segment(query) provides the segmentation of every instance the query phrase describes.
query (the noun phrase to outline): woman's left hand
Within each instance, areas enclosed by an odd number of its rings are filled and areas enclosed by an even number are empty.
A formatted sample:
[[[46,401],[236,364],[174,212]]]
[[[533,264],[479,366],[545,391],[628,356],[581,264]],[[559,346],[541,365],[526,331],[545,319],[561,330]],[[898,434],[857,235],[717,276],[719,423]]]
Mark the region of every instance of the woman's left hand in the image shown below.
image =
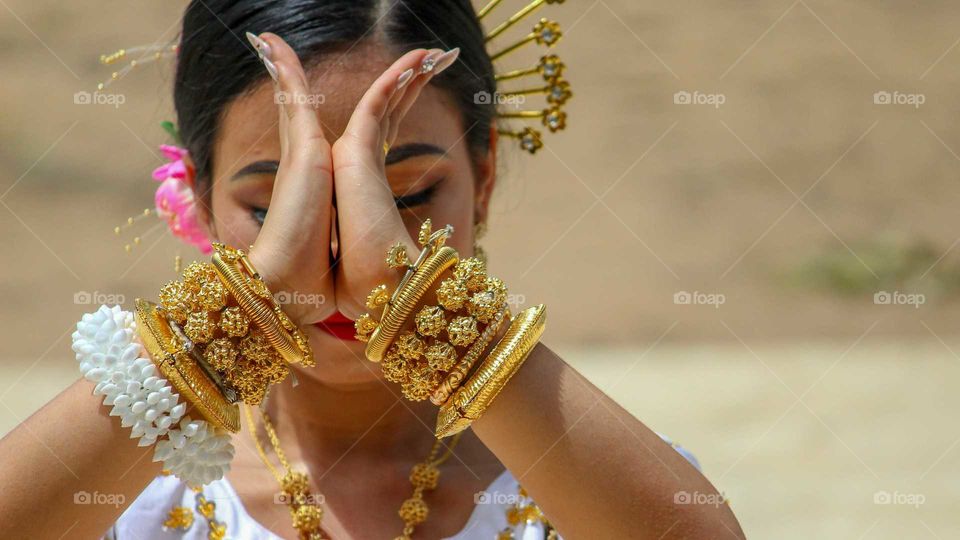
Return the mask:
[[[354,319],[366,311],[365,302],[370,291],[380,283],[389,284],[399,278],[390,274],[384,262],[388,249],[399,242],[405,246],[413,258],[421,250],[405,227],[386,176],[384,145],[394,143],[401,121],[432,77],[453,63],[459,53],[458,49],[448,51],[419,49],[408,53],[400,58],[375,81],[360,100],[343,134],[332,147],[340,258],[336,271],[336,300],[338,308],[343,314]],[[425,65],[433,65],[434,69],[421,69]]]

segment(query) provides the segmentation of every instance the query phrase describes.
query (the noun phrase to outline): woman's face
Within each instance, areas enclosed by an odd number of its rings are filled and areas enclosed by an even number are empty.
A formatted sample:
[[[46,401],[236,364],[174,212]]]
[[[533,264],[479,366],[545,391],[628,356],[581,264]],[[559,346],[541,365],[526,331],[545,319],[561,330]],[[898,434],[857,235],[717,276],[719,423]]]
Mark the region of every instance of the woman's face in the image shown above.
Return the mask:
[[[494,153],[476,170],[470,158],[459,111],[446,92],[428,85],[405,118],[387,160],[386,173],[406,228],[414,239],[422,221],[429,217],[436,227],[451,224],[456,232],[448,243],[462,254],[472,253],[473,227],[478,220],[485,220],[493,179]],[[253,244],[269,206],[276,169],[280,156],[277,106],[274,101],[274,87],[268,79],[249,94],[234,101],[226,108],[214,148],[210,200],[211,214],[206,216],[212,237],[226,244],[245,248]],[[310,69],[311,89],[317,94],[317,117],[331,145],[340,136],[364,91],[394,60],[368,44]],[[355,385],[374,381],[381,372],[363,357],[364,344],[352,339],[351,323],[338,314],[334,299],[298,295],[300,300],[311,304],[304,330],[309,336],[319,366],[301,371],[298,375],[318,378],[327,384]],[[385,264],[380,259],[370,264]],[[324,321],[329,324],[309,324]]]

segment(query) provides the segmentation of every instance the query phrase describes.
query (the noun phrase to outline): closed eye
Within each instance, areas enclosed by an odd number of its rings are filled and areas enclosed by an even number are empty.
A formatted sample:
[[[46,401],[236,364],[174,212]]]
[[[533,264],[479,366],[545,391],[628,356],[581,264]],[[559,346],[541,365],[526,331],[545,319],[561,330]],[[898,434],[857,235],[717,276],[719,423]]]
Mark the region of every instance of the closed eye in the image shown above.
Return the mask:
[[[419,192],[393,198],[399,209],[411,208],[428,203],[432,199],[436,192],[439,185],[442,181],[435,183],[429,187]]]

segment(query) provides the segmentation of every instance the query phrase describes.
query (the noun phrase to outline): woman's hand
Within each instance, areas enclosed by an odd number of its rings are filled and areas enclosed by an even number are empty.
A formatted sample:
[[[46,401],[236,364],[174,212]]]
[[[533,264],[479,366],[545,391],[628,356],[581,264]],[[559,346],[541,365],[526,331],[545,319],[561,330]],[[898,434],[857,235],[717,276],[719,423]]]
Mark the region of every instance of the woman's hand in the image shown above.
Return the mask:
[[[449,51],[420,49],[412,51],[401,57],[375,81],[360,100],[342,136],[333,144],[332,153],[337,204],[340,247],[340,261],[336,270],[336,301],[341,312],[354,319],[364,312],[366,297],[377,284],[395,281],[398,277],[390,275],[384,262],[388,249],[399,242],[405,246],[411,258],[415,258],[420,249],[405,227],[385,173],[384,144],[393,144],[402,120],[431,78],[453,64],[459,53],[459,48]]]
[[[314,100],[306,99],[310,91],[306,76],[297,55],[279,36],[265,32],[259,37],[266,46],[261,45],[257,48],[275,69],[276,90],[283,99],[278,99],[279,127],[281,154],[268,212],[260,232],[250,251],[251,260],[275,294],[282,291],[321,298],[329,305],[335,297],[331,269],[331,235],[333,216],[333,177],[331,146],[325,137],[312,104]],[[315,303],[294,303],[282,307],[296,322],[303,323],[305,318],[317,319],[317,315],[308,312]]]

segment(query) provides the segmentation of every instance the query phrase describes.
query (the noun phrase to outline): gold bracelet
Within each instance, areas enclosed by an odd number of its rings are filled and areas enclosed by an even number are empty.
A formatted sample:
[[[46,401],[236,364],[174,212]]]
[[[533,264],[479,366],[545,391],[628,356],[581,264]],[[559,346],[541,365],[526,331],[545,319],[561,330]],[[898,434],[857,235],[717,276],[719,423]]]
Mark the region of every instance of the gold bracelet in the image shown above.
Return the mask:
[[[165,317],[159,313],[156,304],[137,298],[135,314],[138,334],[151,359],[161,373],[185,400],[189,403],[208,421],[213,425],[235,433],[239,431],[240,426],[238,406],[227,399],[222,391],[179,340]]]
[[[220,278],[237,303],[254,324],[258,326],[272,346],[277,350],[286,362],[293,364],[301,363],[307,366],[314,365],[312,353],[306,338],[276,303],[272,295],[242,250],[238,250],[218,243],[214,243],[215,252],[212,258],[212,262]],[[245,277],[241,270],[247,274]]]
[[[386,304],[380,322],[370,335],[365,352],[368,359],[375,362],[381,362],[386,352],[423,297],[440,275],[459,261],[458,253],[453,248],[442,246],[426,258],[409,277],[405,276],[390,302]]]
[[[455,434],[467,428],[472,422],[480,417],[527,358],[539,340],[545,328],[545,306],[541,304],[524,310],[515,317],[503,338],[494,348],[471,378],[440,408],[435,433],[438,439]]]
[[[430,400],[434,405],[441,406],[448,400],[450,396],[460,385],[481,354],[485,351],[502,326],[503,322],[510,319],[510,311],[508,307],[504,307],[487,326],[481,335],[460,360],[447,374],[440,384],[431,395]]]

